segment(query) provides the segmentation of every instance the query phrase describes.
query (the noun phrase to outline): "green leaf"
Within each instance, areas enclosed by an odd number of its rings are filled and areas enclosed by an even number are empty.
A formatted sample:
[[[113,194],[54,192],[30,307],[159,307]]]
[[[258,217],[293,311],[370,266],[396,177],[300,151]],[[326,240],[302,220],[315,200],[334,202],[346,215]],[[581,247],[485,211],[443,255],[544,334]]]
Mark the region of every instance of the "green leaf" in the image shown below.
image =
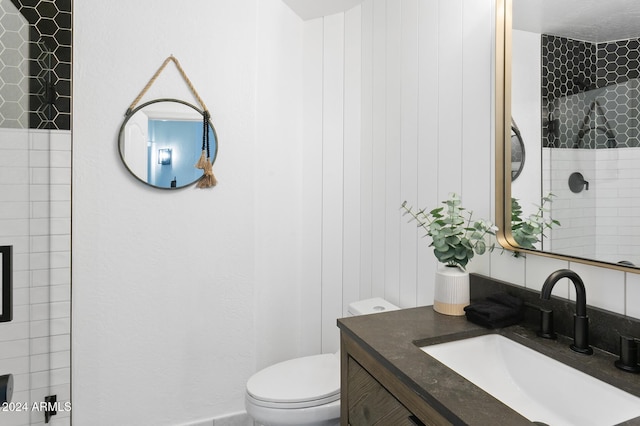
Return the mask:
[[[480,240],[481,241],[478,241],[475,247],[475,250],[478,255],[481,255],[485,253],[486,251],[486,244],[484,241]]]

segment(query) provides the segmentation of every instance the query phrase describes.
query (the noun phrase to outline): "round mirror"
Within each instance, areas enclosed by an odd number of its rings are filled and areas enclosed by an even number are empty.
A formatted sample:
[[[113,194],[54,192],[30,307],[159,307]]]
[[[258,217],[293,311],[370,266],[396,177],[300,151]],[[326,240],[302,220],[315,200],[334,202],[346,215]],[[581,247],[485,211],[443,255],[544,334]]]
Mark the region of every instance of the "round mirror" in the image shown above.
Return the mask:
[[[202,110],[184,101],[173,99],[157,99],[141,105],[130,112],[125,118],[120,129],[119,138],[119,151],[122,161],[130,172],[139,180],[151,186],[166,189],[181,188],[195,183],[204,174],[202,170],[195,167],[202,153],[203,141],[204,115]],[[213,165],[216,159],[218,144],[217,135],[211,122],[207,119],[209,140],[209,158]]]
[[[525,161],[525,151],[524,142],[522,138],[521,134],[517,126],[512,119],[511,132],[511,167],[512,181],[516,180],[522,171]]]

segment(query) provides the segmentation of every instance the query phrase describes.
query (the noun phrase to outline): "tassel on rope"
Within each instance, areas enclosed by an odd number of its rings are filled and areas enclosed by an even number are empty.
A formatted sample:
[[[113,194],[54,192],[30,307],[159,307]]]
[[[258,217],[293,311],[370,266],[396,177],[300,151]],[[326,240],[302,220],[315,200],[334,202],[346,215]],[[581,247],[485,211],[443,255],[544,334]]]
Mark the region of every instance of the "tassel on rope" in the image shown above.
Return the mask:
[[[206,188],[216,186],[217,182],[212,170],[212,164],[207,157],[207,163],[205,167],[203,176],[201,177],[196,186],[199,188]]]
[[[204,170],[203,176],[199,180],[196,185],[199,188],[206,188],[215,186],[217,182],[212,170],[212,163],[210,157],[209,131],[208,127],[209,113],[206,109],[203,113],[203,133],[202,154],[195,167]]]
[[[207,151],[203,150],[201,155],[198,161],[195,165],[194,167],[198,169],[205,169],[207,160],[206,156],[206,152]]]
[[[205,170],[206,164],[208,161],[208,125],[209,113],[205,110],[203,113],[203,131],[202,148],[202,152],[200,157],[194,167],[198,169]]]

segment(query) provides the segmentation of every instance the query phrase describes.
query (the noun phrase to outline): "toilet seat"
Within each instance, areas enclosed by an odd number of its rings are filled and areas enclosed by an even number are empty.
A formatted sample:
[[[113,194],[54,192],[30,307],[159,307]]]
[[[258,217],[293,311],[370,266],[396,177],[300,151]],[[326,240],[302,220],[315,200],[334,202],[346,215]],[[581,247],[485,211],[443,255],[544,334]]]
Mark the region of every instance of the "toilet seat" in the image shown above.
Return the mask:
[[[288,409],[313,407],[330,403],[340,399],[340,362],[338,354],[322,354],[288,360],[268,367],[253,375],[247,383],[247,396],[253,404],[264,407]]]

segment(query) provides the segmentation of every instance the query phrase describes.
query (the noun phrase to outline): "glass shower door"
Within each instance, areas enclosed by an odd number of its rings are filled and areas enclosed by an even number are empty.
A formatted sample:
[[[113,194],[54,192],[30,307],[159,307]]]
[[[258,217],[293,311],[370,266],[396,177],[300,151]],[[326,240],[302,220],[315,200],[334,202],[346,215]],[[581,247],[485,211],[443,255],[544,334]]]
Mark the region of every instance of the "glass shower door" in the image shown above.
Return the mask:
[[[70,425],[70,271],[71,245],[70,230],[71,214],[70,43],[71,7],[68,1],[44,2],[28,2],[20,0],[0,0],[0,247],[11,247],[11,316],[0,313],[0,381],[0,426],[21,426],[41,424]],[[2,276],[6,275],[7,263],[2,261]],[[8,376],[12,382],[12,392],[7,392]],[[0,250],[4,261],[9,250]],[[68,25],[66,33],[57,26]],[[58,2],[66,11],[61,13]],[[47,31],[61,36],[52,37]]]

